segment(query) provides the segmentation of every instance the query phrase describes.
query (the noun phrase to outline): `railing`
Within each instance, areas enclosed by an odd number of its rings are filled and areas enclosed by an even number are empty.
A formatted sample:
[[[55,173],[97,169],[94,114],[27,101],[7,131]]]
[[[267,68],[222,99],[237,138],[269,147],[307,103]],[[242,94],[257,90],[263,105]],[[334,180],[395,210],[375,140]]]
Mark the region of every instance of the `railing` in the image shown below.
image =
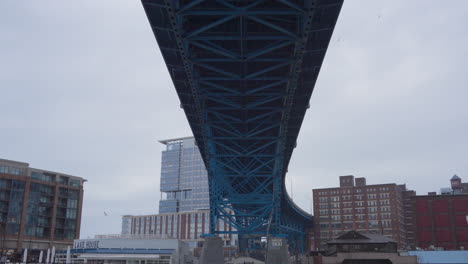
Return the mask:
[[[95,235],[94,239],[174,239],[174,237],[164,234],[104,234],[100,235]]]

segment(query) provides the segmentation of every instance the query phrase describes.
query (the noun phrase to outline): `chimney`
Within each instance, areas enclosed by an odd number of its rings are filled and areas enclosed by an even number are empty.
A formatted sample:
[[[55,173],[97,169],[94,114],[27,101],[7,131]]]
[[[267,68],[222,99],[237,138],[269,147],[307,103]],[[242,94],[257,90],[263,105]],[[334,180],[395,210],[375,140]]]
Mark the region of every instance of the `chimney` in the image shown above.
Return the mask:
[[[339,177],[340,181],[340,187],[353,187],[354,185],[354,176],[352,175],[348,175],[346,176],[341,176]]]
[[[355,178],[355,185],[358,186],[366,186],[366,179],[365,177],[361,177],[359,178]]]

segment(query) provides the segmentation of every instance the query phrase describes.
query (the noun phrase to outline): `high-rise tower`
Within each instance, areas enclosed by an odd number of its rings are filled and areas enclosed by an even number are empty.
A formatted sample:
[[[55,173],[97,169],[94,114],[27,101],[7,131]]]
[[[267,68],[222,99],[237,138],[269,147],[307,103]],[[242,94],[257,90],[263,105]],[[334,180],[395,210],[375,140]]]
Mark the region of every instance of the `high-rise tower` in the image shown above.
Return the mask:
[[[166,146],[166,150],[162,152],[161,171],[161,181],[160,185],[161,197],[159,204],[159,213],[164,213],[185,212],[203,209],[209,209],[208,177],[206,168],[201,156],[199,150],[193,137],[186,137],[159,141]]]

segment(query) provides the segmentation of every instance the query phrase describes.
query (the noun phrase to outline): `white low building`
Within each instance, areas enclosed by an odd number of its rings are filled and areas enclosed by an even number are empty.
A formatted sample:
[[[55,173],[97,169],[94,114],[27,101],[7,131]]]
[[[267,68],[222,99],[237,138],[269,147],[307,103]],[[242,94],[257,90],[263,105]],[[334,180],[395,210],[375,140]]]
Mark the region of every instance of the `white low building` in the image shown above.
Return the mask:
[[[72,263],[105,264],[109,263],[116,264],[189,264],[193,263],[193,258],[187,243],[176,239],[167,239],[155,236],[137,237],[123,236],[125,237],[108,236],[110,237],[100,236],[99,238],[93,239],[85,239],[75,240],[73,248],[71,251],[71,257]],[[66,251],[62,251],[57,253],[57,263],[66,263]]]

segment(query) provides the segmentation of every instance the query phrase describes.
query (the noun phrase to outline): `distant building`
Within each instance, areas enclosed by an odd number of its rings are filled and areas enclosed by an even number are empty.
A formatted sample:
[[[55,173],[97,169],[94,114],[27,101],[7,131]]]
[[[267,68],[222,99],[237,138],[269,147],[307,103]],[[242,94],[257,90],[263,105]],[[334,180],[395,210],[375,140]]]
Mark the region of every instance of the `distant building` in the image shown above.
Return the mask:
[[[446,250],[458,250],[463,249],[468,250],[468,194],[461,194],[459,195],[435,195],[413,196],[411,199],[414,212],[413,225],[415,236],[413,243],[414,246],[424,249],[438,248],[442,248]]]
[[[398,243],[399,248],[406,248],[406,233],[404,205],[404,193],[406,189],[405,185],[398,185],[394,183],[371,185],[367,185],[365,178],[355,178],[351,175],[348,176],[340,176],[340,187],[320,189],[313,189],[314,217],[315,221],[314,234],[314,243],[311,248],[321,248],[325,247],[327,242],[340,234],[354,230],[365,233],[382,234],[387,237],[392,238]]]
[[[468,264],[468,250],[462,251],[442,251],[409,251],[408,254],[410,256],[416,256],[418,260],[418,264]]]
[[[450,179],[451,184],[451,188],[441,188],[440,196],[435,192],[429,192],[428,195],[417,195],[413,193],[409,195],[409,202],[406,202],[405,213],[408,209],[411,216],[407,220],[408,246],[412,249],[418,248],[427,249],[436,249],[453,250],[468,249],[468,196],[466,184],[462,182],[461,178],[456,175]]]
[[[412,197],[416,195],[416,192],[412,190],[406,190],[404,191],[403,192],[403,198],[404,216],[404,220],[406,232],[406,249],[410,249],[412,247],[414,248],[415,243],[414,220],[415,214],[414,216],[414,211],[413,206],[411,202]]]
[[[131,234],[132,220],[132,216],[130,215],[126,215],[122,216],[122,229],[121,234],[123,235],[127,235]]]
[[[162,153],[160,189],[161,193],[161,199],[159,202],[159,214],[149,215],[126,215],[122,217],[122,230],[121,234],[142,235],[156,234],[182,240],[187,242],[191,248],[198,247],[203,240],[200,235],[210,233],[209,226],[209,201],[208,178],[207,171],[199,150],[193,137],[184,137],[159,141],[167,147]],[[223,239],[227,247],[237,244],[237,236],[229,234],[220,235]],[[218,220],[217,230],[222,231],[232,231],[231,227],[220,220]]]
[[[457,175],[455,175],[451,178],[450,183],[451,181],[451,189],[453,194],[468,194],[468,183],[463,183],[461,178]]]
[[[28,248],[31,256],[41,249],[46,249],[54,246],[59,249],[73,244],[73,240],[79,238],[83,198],[83,184],[86,180],[80,177],[40,169],[30,168],[29,163],[0,159],[0,217],[1,247],[19,252],[24,248]]]
[[[327,248],[328,250],[327,255],[333,255],[339,253],[366,252],[394,253],[397,253],[397,245],[396,241],[390,238],[380,235],[376,234],[372,234],[360,233],[356,231],[350,231],[340,235],[334,239],[327,242]]]
[[[209,210],[202,210],[198,211],[173,213],[166,213],[154,215],[124,216],[125,221],[130,221],[130,235],[158,235],[164,237],[178,239],[188,242],[190,247],[193,248],[197,247],[198,243],[202,241],[201,235],[209,233]],[[235,246],[237,237],[230,234],[220,235],[225,242],[225,246]],[[228,225],[220,220],[218,220],[218,225],[217,229],[221,231],[232,231],[231,226]]]
[[[454,175],[450,180],[451,185],[450,187],[446,187],[440,188],[440,194],[444,195],[451,194],[468,194],[468,183],[463,183],[461,178],[457,175]]]
[[[156,236],[143,238],[139,237],[126,236],[120,237],[112,236],[110,237],[103,237],[96,239],[85,239],[75,240],[71,252],[73,263],[101,263],[124,264],[134,264],[138,263],[155,264],[180,264],[193,263],[193,257],[186,243],[175,239],[164,239]],[[56,256],[57,263],[65,263],[66,259],[66,251],[60,251]]]
[[[402,264],[418,264],[416,256],[400,256],[397,250],[397,244],[395,240],[382,235],[374,234],[361,233],[354,231],[349,231],[332,240],[328,241],[324,251],[320,252],[317,256],[313,257],[313,263],[334,264],[381,264],[395,263]]]
[[[459,195],[436,195],[414,196],[411,199],[414,212],[413,225],[415,236],[413,247],[418,247],[424,249],[434,249],[439,248],[447,250],[458,250],[463,249],[468,250],[468,194],[461,194]]]
[[[193,137],[186,137],[159,141],[166,146],[166,150],[162,152],[160,189],[161,193],[161,199],[159,203],[159,213],[167,213],[186,212],[198,210],[209,209],[209,196],[207,171],[199,150]]]

